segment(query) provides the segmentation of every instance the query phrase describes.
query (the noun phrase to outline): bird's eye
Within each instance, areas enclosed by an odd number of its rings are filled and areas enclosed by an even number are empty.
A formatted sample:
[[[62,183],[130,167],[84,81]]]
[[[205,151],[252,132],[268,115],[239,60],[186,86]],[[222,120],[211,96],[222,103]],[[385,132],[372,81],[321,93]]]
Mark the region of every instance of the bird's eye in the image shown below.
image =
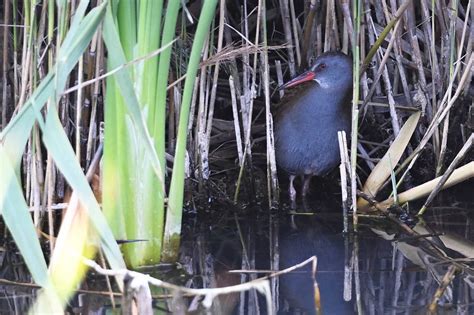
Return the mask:
[[[326,64],[325,63],[322,63],[318,66],[318,70],[322,70],[326,68]]]

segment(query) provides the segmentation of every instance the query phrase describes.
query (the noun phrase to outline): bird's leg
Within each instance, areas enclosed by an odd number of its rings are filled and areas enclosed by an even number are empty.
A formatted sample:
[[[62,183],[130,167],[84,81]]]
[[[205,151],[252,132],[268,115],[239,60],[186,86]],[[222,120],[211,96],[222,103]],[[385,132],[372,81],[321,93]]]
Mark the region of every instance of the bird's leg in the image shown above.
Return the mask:
[[[307,194],[309,189],[310,183],[312,176],[310,175],[308,175],[304,177],[304,179],[302,191],[302,195],[304,198]]]
[[[294,187],[294,181],[295,177],[294,175],[290,175],[289,178],[290,182],[289,183],[289,194],[291,202],[291,207],[294,208],[296,204],[296,191]]]

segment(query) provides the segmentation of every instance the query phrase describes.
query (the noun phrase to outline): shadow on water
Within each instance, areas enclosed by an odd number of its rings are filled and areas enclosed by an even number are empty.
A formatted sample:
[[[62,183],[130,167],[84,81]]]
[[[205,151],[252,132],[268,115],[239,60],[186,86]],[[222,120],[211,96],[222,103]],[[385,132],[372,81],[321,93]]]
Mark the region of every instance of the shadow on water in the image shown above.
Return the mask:
[[[358,309],[365,314],[424,314],[449,267],[447,262],[423,247],[417,239],[410,238],[385,220],[374,218],[360,218],[361,224],[358,235],[342,233],[342,218],[337,198],[325,195],[311,200],[303,208],[294,212],[284,208],[272,212],[262,206],[250,206],[239,208],[228,204],[214,203],[207,208],[188,212],[185,217],[182,250],[179,268],[171,267],[152,268],[152,273],[158,278],[184,286],[198,288],[210,288],[234,285],[268,275],[273,271],[288,268],[313,256],[317,257],[316,283],[319,290],[319,301],[323,314],[356,314]],[[472,264],[466,257],[472,257],[474,232],[471,226],[474,215],[472,204],[459,203],[449,208],[432,207],[423,228],[419,225],[418,233],[438,244],[443,243],[443,251],[451,258],[467,265]],[[271,280],[272,304],[279,314],[316,314],[314,285],[310,264]],[[439,298],[437,314],[474,314],[474,279],[470,270],[466,268],[462,270]],[[108,314],[114,311],[102,276],[92,273],[82,289],[70,303],[68,310],[70,314]],[[264,296],[256,290],[223,295],[214,300],[210,314],[268,314]],[[0,300],[0,314],[25,313],[34,300],[35,288],[0,283],[0,289],[4,296]],[[171,299],[154,299],[154,310],[158,313],[205,314],[198,298],[175,296]],[[21,282],[31,281],[20,259],[10,251],[3,251],[1,258],[2,265],[1,278]],[[173,293],[152,289],[154,296]],[[121,305],[121,297],[115,297],[116,307]]]

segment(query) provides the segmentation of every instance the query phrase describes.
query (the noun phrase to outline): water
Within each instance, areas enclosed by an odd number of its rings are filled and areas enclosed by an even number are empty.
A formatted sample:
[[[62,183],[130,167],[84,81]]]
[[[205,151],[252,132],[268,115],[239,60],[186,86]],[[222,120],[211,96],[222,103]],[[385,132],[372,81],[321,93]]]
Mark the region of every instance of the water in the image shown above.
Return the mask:
[[[342,234],[342,219],[338,198],[324,195],[320,198],[313,198],[293,212],[287,208],[271,211],[260,205],[237,207],[221,202],[215,202],[197,211],[188,211],[185,217],[180,265],[148,269],[155,277],[187,287],[204,288],[230,286],[268,275],[273,271],[288,268],[313,256],[318,257],[315,278],[320,297],[319,301],[323,314],[356,314],[358,309],[365,314],[425,314],[450,266],[450,259],[458,260],[459,272],[437,301],[438,314],[474,314],[474,277],[468,266],[473,264],[462,255],[472,257],[474,232],[471,226],[474,215],[472,204],[460,200],[449,207],[432,207],[426,214],[423,229],[420,224],[416,229],[424,238],[413,238],[401,232],[399,228],[385,219],[360,217],[359,233]],[[292,272],[270,280],[271,306],[278,314],[315,314],[314,284],[310,264]],[[121,297],[115,297],[115,310],[111,302],[103,276],[91,273],[81,292],[77,294],[68,307],[70,314],[120,314]],[[217,297],[210,312],[214,314],[269,314],[264,294],[251,290],[244,293],[234,293]],[[0,314],[24,314],[34,300],[36,288],[0,283]],[[8,245],[0,257],[2,278],[24,283],[29,281],[29,275],[18,254]],[[193,298],[176,297],[165,299],[154,298],[154,310],[157,315],[171,310],[187,310]],[[425,237],[441,247],[441,254],[425,244]],[[206,314],[196,299],[193,314]],[[152,292],[155,297],[169,292],[154,288]]]
[[[418,224],[415,228],[424,238],[414,238],[402,233],[400,229],[385,219],[360,218],[360,233],[343,235],[340,211],[337,202],[325,200],[312,200],[305,213],[290,214],[288,209],[281,209],[273,214],[261,209],[249,209],[243,214],[211,212],[209,216],[220,222],[217,226],[212,224],[212,219],[202,227],[196,226],[193,235],[199,235],[201,249],[196,252],[193,241],[189,243],[191,250],[184,253],[188,261],[198,261],[200,256],[211,257],[214,264],[214,278],[229,270],[281,270],[299,263],[314,255],[318,258],[316,281],[319,289],[321,308],[324,314],[356,314],[358,310],[366,314],[425,314],[435,295],[441,281],[448,270],[450,259],[443,257],[444,253],[453,259],[459,259],[459,273],[438,300],[437,311],[441,314],[474,314],[474,290],[472,273],[461,253],[474,257],[472,244],[473,232],[470,226],[473,216],[472,207],[432,208],[425,218],[426,222]],[[272,283],[276,289],[273,304],[280,314],[315,314],[314,288],[310,265],[282,277]],[[236,314],[268,314],[262,295],[257,297],[252,292],[240,296],[238,305],[226,307]],[[442,252],[435,251],[426,243],[425,238],[440,246]],[[243,276],[245,282],[251,279],[250,275],[256,277],[266,276],[266,271]],[[208,270],[212,265],[204,267],[204,274],[213,276]],[[225,286],[241,283],[234,278]],[[193,270],[197,274],[203,273],[197,264]],[[243,243],[246,251],[241,251]]]

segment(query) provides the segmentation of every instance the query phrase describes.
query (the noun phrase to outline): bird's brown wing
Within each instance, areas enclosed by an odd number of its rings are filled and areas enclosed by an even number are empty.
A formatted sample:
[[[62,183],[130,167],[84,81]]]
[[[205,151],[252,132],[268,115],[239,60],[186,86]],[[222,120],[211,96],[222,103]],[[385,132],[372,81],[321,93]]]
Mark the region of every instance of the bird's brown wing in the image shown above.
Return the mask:
[[[314,82],[306,82],[292,88],[285,89],[285,94],[283,98],[278,103],[274,103],[272,111],[274,116],[276,120],[282,115],[284,115],[284,112],[291,108],[296,101],[298,99],[312,87],[317,83]]]

